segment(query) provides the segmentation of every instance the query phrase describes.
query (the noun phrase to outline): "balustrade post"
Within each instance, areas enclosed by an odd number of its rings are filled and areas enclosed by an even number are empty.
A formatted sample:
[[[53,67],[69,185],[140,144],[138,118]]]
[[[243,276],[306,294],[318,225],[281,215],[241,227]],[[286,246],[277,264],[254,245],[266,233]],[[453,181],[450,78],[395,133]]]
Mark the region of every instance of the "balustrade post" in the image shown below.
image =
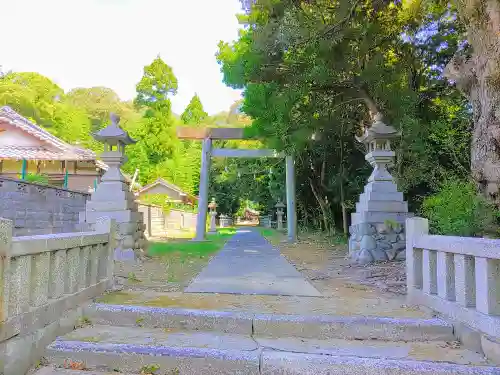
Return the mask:
[[[415,240],[418,236],[427,235],[429,228],[427,219],[419,218],[410,218],[406,220],[406,261],[407,283],[408,294],[411,294],[411,290],[415,288],[422,289],[423,285],[423,257],[422,250],[413,248]]]
[[[4,322],[8,319],[10,282],[10,267],[11,249],[13,229],[13,221],[1,218],[0,219],[0,322]]]

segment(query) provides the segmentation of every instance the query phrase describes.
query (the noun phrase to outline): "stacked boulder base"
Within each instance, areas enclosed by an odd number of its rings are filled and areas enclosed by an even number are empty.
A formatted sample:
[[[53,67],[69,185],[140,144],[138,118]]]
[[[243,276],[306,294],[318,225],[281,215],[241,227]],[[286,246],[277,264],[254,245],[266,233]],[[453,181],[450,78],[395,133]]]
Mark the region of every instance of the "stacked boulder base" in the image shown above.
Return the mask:
[[[407,202],[403,201],[403,194],[397,191],[397,186],[391,181],[371,181],[365,187],[365,191],[360,195],[360,199],[356,206],[356,213],[352,213],[352,224],[350,228],[349,253],[351,259],[357,263],[364,264],[376,261],[399,260],[405,260],[405,219],[413,215],[408,213]]]

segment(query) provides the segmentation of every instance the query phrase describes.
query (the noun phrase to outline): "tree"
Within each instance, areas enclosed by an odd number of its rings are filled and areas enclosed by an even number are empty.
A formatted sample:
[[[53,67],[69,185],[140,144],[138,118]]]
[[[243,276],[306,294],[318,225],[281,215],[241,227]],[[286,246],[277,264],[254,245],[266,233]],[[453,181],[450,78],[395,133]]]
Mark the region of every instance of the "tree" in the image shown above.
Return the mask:
[[[91,137],[91,125],[84,110],[66,102],[64,90],[57,85],[48,78],[37,73],[27,72],[9,72],[0,78],[0,105],[7,105],[11,107],[23,116],[33,121],[67,142],[74,143],[78,142],[80,146],[94,148],[95,144]]]
[[[207,118],[208,114],[204,111],[203,106],[199,97],[197,94],[195,94],[181,116],[183,123],[187,125],[199,125]]]
[[[171,111],[170,107],[171,107],[169,96],[177,94],[178,84],[177,79],[174,74],[172,68],[169,66],[158,56],[151,64],[146,66],[144,69],[143,77],[136,87],[137,95],[134,102],[138,108],[144,107],[160,111],[169,112]]]
[[[253,119],[252,132],[262,137],[269,147],[281,149],[296,155],[297,167],[298,206],[303,221],[328,230],[344,221],[348,210],[352,210],[370,169],[364,159],[365,150],[354,139],[354,135],[370,125],[374,114],[381,111],[385,116],[385,121],[398,127],[403,135],[396,144],[398,157],[393,172],[410,200],[412,209],[418,209],[422,197],[438,189],[440,183],[448,174],[460,176],[467,174],[468,158],[462,151],[468,147],[469,137],[467,130],[470,119],[465,103],[456,90],[448,85],[441,73],[445,64],[461,41],[461,30],[454,17],[454,9],[440,4],[428,9],[424,18],[416,18],[405,2],[367,2],[340,0],[336,2],[283,0],[275,1],[256,0],[245,18],[248,25],[235,43],[220,43],[217,56],[227,85],[244,90],[243,111]]]
[[[472,106],[474,123],[472,135],[471,160],[472,175],[484,195],[500,207],[500,155],[499,151],[500,137],[500,114],[498,110],[500,103],[500,57],[498,53],[500,46],[500,3],[496,0],[459,0],[457,5],[460,18],[467,31],[468,45],[461,46],[452,60],[447,67],[446,75],[456,83],[469,99]]]

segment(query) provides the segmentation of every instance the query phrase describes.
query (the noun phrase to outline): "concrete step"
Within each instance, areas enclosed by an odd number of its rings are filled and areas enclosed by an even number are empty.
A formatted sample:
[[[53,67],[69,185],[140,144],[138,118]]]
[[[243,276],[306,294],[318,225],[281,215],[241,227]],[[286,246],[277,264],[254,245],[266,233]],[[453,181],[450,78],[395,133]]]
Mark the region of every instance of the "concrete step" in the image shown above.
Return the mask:
[[[279,338],[211,332],[176,331],[171,329],[107,326],[95,325],[82,328],[58,339],[48,347],[47,359],[56,366],[69,361],[83,363],[86,370],[94,370],[139,373],[144,370],[144,366],[154,366],[162,374],[257,374],[276,374],[355,375],[376,373],[380,375],[409,374],[469,375],[500,374],[500,367],[493,367],[480,354],[443,342],[386,342],[378,340],[350,340],[336,339],[322,340],[287,337]]]
[[[84,315],[95,324],[134,327],[165,328],[190,331],[214,331],[238,334],[271,336],[272,337],[295,337],[325,339],[337,338],[350,339],[374,339],[392,341],[426,341],[433,340],[450,341],[454,340],[453,329],[452,325],[441,319],[395,318],[371,317],[356,317],[321,315],[299,315],[257,314],[237,312],[170,308],[161,308],[125,305],[93,304],[85,308]]]
[[[132,374],[127,374],[115,372],[109,372],[80,370],[76,370],[68,369],[52,366],[47,366],[37,370],[36,372],[32,373],[32,375],[134,375]]]

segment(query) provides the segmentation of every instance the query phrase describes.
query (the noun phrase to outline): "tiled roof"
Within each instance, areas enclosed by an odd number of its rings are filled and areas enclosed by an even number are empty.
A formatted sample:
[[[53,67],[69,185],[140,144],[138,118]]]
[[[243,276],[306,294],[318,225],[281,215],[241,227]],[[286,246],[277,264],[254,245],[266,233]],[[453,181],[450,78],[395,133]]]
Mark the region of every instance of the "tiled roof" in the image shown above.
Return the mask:
[[[0,146],[0,158],[6,159],[45,160],[86,161],[92,161],[96,160],[96,155],[93,151],[73,146],[61,140],[39,126],[31,122],[17,113],[8,106],[0,107],[0,122],[5,122],[33,136],[46,144],[46,146],[22,146],[16,145]]]

